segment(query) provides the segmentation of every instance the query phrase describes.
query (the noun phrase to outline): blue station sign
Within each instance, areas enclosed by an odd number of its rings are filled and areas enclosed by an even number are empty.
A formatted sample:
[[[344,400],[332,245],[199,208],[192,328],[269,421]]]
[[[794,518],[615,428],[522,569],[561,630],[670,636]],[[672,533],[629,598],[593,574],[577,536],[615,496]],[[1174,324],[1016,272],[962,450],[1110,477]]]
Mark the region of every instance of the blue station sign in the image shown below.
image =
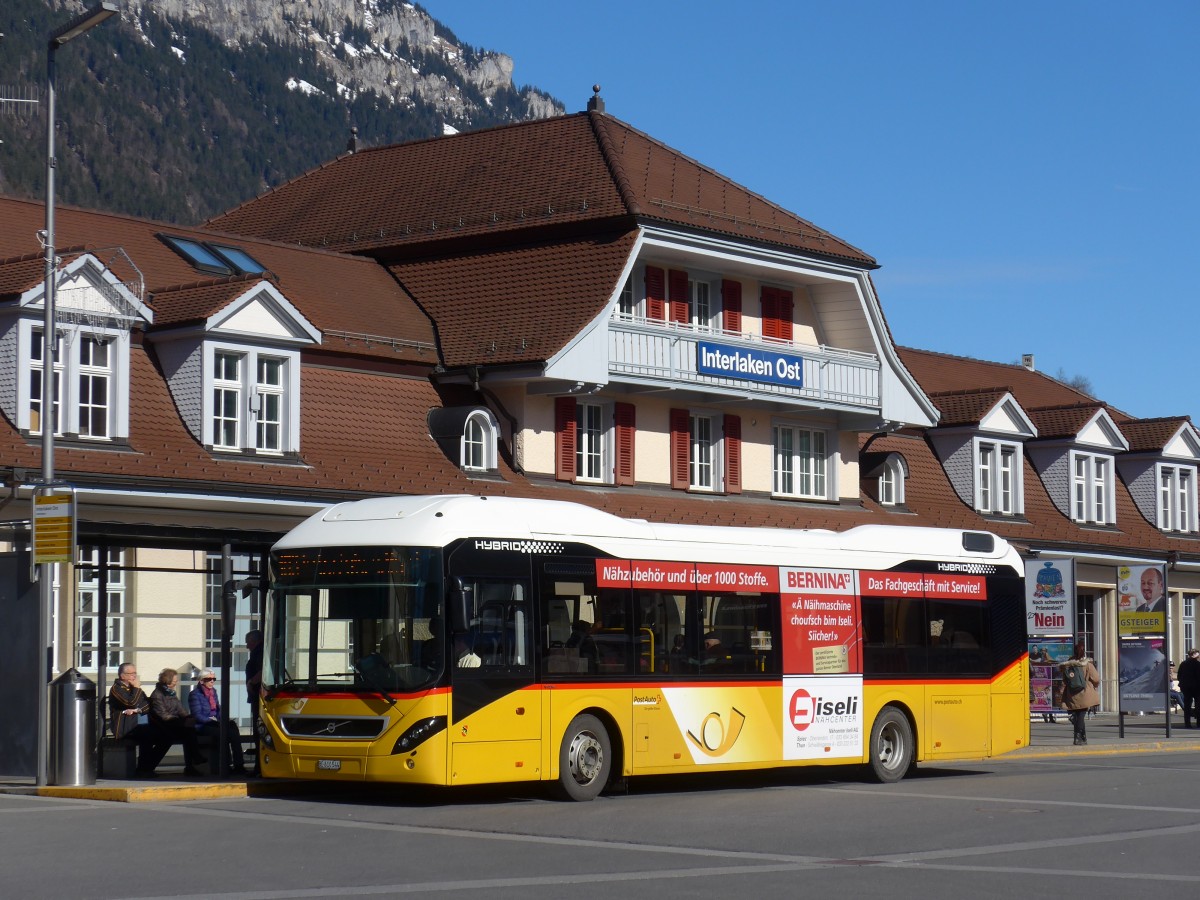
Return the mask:
[[[702,374],[715,375],[793,387],[803,387],[803,357],[744,347],[704,341],[699,341],[697,347],[697,371]]]

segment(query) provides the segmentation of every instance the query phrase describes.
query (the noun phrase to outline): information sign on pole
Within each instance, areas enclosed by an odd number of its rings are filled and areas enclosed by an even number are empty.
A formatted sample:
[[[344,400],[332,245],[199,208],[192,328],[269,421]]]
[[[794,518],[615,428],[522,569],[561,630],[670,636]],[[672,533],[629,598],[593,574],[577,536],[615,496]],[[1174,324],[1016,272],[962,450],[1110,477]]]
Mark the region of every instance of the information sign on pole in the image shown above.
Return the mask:
[[[46,493],[36,494],[33,499],[33,540],[35,565],[73,561],[76,525],[76,504],[75,493],[70,487],[59,485],[43,489]]]

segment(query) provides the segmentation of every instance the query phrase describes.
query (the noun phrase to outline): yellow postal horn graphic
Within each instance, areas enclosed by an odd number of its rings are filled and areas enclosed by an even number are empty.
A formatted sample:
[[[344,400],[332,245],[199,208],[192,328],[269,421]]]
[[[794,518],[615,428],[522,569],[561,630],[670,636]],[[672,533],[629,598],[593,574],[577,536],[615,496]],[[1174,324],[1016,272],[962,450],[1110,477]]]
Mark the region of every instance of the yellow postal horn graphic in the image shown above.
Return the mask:
[[[701,752],[710,757],[719,757],[728,752],[736,742],[743,726],[746,716],[737,709],[731,707],[729,727],[725,728],[719,713],[711,712],[705,717],[701,725],[699,738],[689,730],[687,736]],[[717,732],[715,743],[710,740],[713,731]]]

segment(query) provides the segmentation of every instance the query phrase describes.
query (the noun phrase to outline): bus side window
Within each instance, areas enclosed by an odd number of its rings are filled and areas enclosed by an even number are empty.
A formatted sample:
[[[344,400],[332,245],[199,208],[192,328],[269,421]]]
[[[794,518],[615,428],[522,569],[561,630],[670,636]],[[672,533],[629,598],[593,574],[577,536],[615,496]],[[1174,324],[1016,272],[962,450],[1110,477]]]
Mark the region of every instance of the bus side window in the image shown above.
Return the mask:
[[[638,670],[640,674],[676,674],[685,670],[686,658],[684,643],[682,620],[683,601],[681,596],[651,591],[636,591],[634,597],[634,605],[637,612],[635,640],[637,644]]]
[[[861,604],[864,672],[868,674],[917,674],[927,671],[927,636],[928,624],[925,613],[925,601],[921,598],[885,597],[862,597]]]
[[[588,668],[587,660],[579,654],[579,645],[594,623],[596,616],[596,586],[594,561],[586,559],[556,559],[543,563],[540,581],[541,619],[539,638],[542,671],[547,675],[556,676],[587,673]]]
[[[528,592],[524,583],[513,581],[480,582],[477,588],[478,605],[477,616],[467,636],[467,645],[480,659],[482,668],[524,669],[531,665],[532,620],[526,602]]]
[[[928,615],[930,626],[930,670],[934,672],[952,672],[966,674],[987,674],[989,669],[987,648],[990,642],[987,637],[985,618],[986,605],[976,601],[941,601],[929,600]]]
[[[781,647],[775,631],[780,614],[778,594],[728,594],[711,597],[711,628],[706,634],[706,640],[716,640],[721,671],[741,674],[778,674],[781,670]]]

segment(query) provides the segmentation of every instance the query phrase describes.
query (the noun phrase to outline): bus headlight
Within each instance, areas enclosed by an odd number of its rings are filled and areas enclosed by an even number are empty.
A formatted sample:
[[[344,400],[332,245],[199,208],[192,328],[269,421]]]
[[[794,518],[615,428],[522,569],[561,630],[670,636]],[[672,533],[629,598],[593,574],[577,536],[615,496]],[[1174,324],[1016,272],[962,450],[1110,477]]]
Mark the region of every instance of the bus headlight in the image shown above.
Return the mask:
[[[257,725],[257,732],[260,742],[269,749],[275,749],[273,738],[268,729],[264,721],[260,719]]]
[[[398,739],[392,750],[393,754],[410,752],[424,742],[447,728],[447,718],[443,715],[424,719],[416,723],[404,732]]]

